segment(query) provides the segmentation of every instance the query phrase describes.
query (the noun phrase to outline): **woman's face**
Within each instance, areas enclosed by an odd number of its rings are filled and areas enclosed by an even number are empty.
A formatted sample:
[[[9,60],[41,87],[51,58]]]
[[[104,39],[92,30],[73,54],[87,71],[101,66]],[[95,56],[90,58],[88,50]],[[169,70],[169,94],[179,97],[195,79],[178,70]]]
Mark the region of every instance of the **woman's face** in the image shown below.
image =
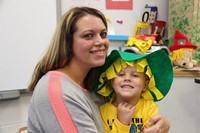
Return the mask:
[[[74,33],[73,44],[73,51],[74,57],[73,55],[72,61],[77,63],[81,65],[81,67],[85,67],[89,69],[103,65],[105,62],[105,58],[106,58],[109,45],[109,41],[107,37],[107,30],[102,20],[99,18],[95,16],[91,15],[86,15],[79,19],[76,24],[76,32]]]
[[[147,89],[148,84],[148,80],[146,80],[146,76],[145,76],[144,72],[137,72],[136,69],[136,65],[132,66],[134,67],[128,66],[128,67],[121,70],[114,79],[111,80],[111,84],[114,89],[114,90],[116,94],[116,98],[121,101],[128,101],[136,99],[137,100],[141,97],[141,93]]]

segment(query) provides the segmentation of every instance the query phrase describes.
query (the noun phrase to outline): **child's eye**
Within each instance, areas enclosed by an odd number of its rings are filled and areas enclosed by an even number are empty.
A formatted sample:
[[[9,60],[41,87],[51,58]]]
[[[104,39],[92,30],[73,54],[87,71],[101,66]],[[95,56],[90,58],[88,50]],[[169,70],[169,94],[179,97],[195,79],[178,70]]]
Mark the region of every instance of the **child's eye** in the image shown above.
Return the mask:
[[[140,77],[140,74],[138,73],[132,73],[132,76],[135,77]]]
[[[121,76],[120,77],[125,75],[123,74],[125,73],[118,73],[117,76]]]

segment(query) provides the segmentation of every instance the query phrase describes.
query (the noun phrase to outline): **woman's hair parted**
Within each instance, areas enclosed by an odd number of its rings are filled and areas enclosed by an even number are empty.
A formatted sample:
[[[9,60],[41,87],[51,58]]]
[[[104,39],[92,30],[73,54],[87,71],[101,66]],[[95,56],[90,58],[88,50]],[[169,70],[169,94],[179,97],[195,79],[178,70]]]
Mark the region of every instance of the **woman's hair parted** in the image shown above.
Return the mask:
[[[37,64],[34,70],[32,75],[31,80],[28,86],[29,91],[34,91],[34,89],[41,77],[49,71],[58,69],[63,67],[68,64],[71,60],[73,56],[73,51],[72,47],[73,43],[73,36],[77,29],[76,24],[77,21],[82,17],[88,15],[93,15],[101,19],[106,27],[107,29],[107,22],[105,17],[102,12],[96,9],[89,7],[74,7],[65,13],[62,17],[56,28],[55,32],[48,48],[42,57]],[[90,70],[85,79],[84,84],[86,89],[90,90],[92,89],[93,79],[95,79],[95,68],[94,68]]]

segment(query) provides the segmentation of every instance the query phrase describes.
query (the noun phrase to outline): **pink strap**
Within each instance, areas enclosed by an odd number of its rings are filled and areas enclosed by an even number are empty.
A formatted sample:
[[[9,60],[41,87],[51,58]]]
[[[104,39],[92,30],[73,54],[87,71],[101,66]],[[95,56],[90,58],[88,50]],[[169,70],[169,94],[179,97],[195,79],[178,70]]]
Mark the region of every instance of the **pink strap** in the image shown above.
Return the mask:
[[[64,133],[78,133],[77,129],[67,109],[64,102],[62,97],[61,76],[55,73],[52,74],[50,73],[48,89],[48,93],[52,107],[60,125]]]

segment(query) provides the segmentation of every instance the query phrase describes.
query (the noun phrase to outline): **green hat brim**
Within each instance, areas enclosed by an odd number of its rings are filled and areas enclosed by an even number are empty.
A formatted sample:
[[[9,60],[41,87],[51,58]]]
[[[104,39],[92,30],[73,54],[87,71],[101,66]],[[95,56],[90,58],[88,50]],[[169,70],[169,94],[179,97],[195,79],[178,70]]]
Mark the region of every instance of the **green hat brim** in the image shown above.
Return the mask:
[[[106,59],[105,63],[99,70],[97,75],[99,80],[100,75],[106,71],[109,66],[113,64],[114,61],[120,57],[125,61],[134,61],[139,60],[145,58],[147,61],[152,73],[153,76],[154,74],[155,86],[161,92],[163,96],[166,96],[170,89],[172,84],[174,75],[173,70],[172,63],[168,55],[162,50],[158,50],[154,52],[146,54],[138,54],[120,51],[118,50],[113,50],[110,54]],[[95,91],[98,92],[102,89],[98,87],[100,86],[98,85],[102,86],[102,83],[98,80],[96,84],[95,85]],[[157,95],[153,93],[155,92],[150,91],[154,101],[159,101],[162,99],[157,99],[156,96]],[[108,80],[105,80],[103,84],[104,85],[108,84]]]

